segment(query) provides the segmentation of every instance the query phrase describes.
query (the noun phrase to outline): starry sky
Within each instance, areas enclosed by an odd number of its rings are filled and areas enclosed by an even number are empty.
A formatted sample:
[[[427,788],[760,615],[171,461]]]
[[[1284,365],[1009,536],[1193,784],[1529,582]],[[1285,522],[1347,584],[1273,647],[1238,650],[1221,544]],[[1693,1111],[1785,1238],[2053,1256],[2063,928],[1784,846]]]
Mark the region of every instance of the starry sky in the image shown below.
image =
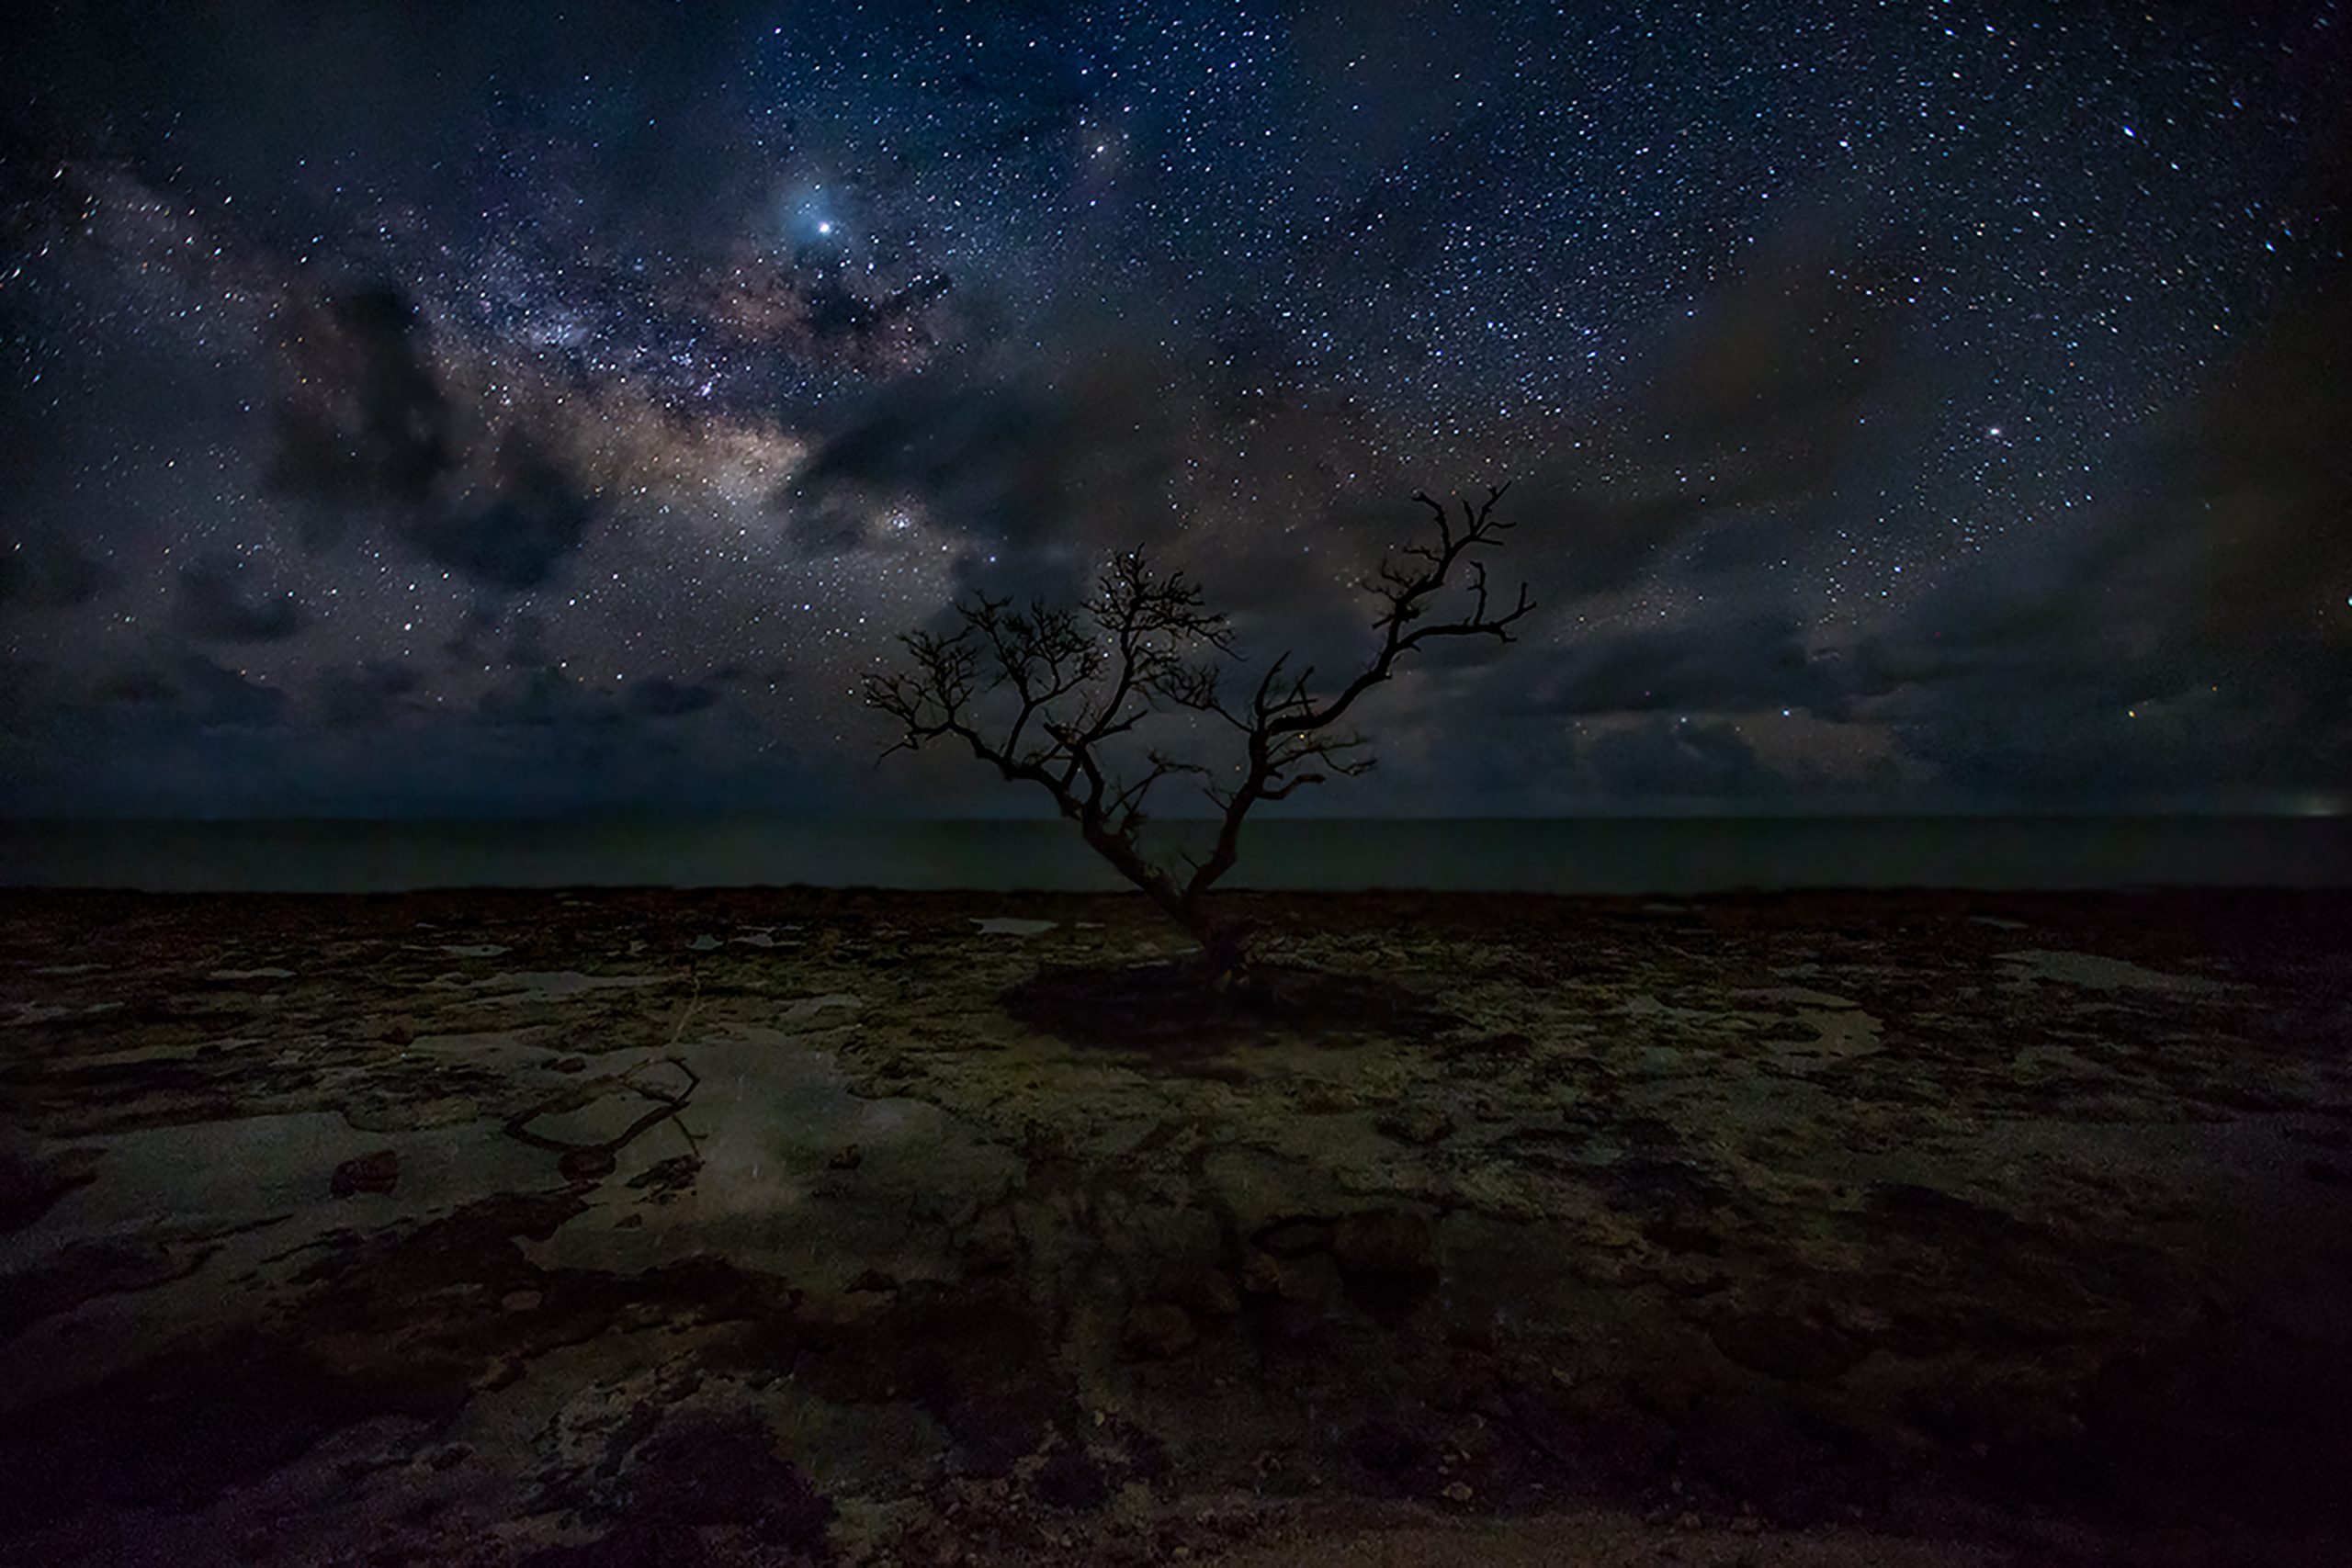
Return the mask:
[[[1513,648],[1464,647],[1409,667],[1359,710],[1382,765],[1299,802],[1335,815],[2352,809],[2352,18],[2337,0],[2303,4],[1248,4],[138,5],[60,1],[11,7],[0,70],[0,809],[16,815],[331,816],[723,812],[986,814],[1025,807],[967,757],[875,758],[894,736],[857,688],[961,592],[1078,595],[1114,551],[1140,545],[1201,581],[1254,668],[1286,649],[1338,671],[1371,649],[1362,578],[1424,520],[1408,497],[1511,482],[1498,574],[1542,602]]]

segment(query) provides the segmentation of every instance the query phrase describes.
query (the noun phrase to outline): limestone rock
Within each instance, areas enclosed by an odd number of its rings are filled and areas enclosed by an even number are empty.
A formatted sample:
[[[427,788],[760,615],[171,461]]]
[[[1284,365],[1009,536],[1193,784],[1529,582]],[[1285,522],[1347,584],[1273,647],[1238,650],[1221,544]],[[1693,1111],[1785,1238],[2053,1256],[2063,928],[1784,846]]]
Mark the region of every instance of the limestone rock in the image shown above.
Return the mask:
[[[337,1199],[361,1193],[390,1193],[396,1188],[401,1166],[396,1150],[385,1148],[344,1162],[336,1168],[331,1179],[331,1193]]]
[[[1342,1216],[1333,1228],[1331,1254],[1342,1271],[1351,1276],[1429,1276],[1438,1271],[1433,1231],[1426,1218],[1404,1210],[1385,1209],[1358,1212]]]
[[[1441,1108],[1424,1105],[1401,1107],[1382,1114],[1374,1122],[1375,1130],[1395,1140],[1418,1146],[1433,1145],[1451,1135],[1456,1128],[1452,1116]]]
[[[1735,1363],[1793,1382],[1821,1381],[1838,1376],[1860,1359],[1865,1347],[1835,1328],[1790,1313],[1754,1312],[1729,1314],[1711,1325],[1708,1332],[1718,1348]]]
[[[1198,1332],[1189,1313],[1182,1306],[1172,1303],[1141,1303],[1130,1311],[1125,1324],[1124,1340],[1130,1352],[1155,1359],[1169,1359],[1189,1349],[1198,1340]]]
[[[1187,1303],[1194,1313],[1206,1319],[1230,1318],[1241,1310],[1241,1297],[1233,1280],[1223,1269],[1210,1268],[1193,1280],[1187,1293]]]
[[[615,1156],[605,1148],[590,1146],[571,1149],[564,1153],[559,1160],[559,1171],[567,1180],[581,1181],[596,1180],[612,1174],[617,1165]]]

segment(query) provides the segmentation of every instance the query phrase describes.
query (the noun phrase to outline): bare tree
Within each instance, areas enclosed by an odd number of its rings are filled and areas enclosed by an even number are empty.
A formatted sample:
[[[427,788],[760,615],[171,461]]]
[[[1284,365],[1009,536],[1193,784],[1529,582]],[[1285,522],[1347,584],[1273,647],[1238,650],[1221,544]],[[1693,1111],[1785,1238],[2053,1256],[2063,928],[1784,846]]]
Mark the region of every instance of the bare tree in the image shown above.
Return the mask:
[[[1311,665],[1291,671],[1292,653],[1276,658],[1243,701],[1227,697],[1224,668],[1237,658],[1226,616],[1204,607],[1202,592],[1179,571],[1159,575],[1138,549],[1117,556],[1083,607],[1052,608],[981,595],[954,606],[959,626],[951,636],[919,630],[902,637],[908,667],[867,678],[864,701],[897,721],[904,733],[886,752],[959,741],[1007,779],[1040,785],[1097,852],[1200,942],[1209,976],[1222,987],[1244,972],[1248,931],[1212,908],[1208,892],[1236,863],[1242,822],[1256,805],[1373,767],[1364,736],[1335,728],[1369,690],[1388,679],[1402,658],[1439,639],[1480,637],[1512,642],[1511,627],[1534,608],[1523,582],[1509,611],[1490,607],[1485,565],[1471,553],[1496,545],[1513,525],[1493,516],[1508,487],[1494,487],[1480,503],[1458,497],[1459,517],[1424,492],[1412,498],[1429,510],[1435,537],[1391,550],[1363,588],[1378,601],[1376,653],[1343,686],[1319,696]],[[1110,753],[1149,716],[1186,709],[1221,720],[1239,734],[1243,760],[1227,773],[1148,747],[1138,767],[1118,768]],[[1147,796],[1164,778],[1193,775],[1217,811],[1215,842],[1204,857],[1180,852],[1171,865],[1147,855],[1141,842]],[[1434,603],[1451,584],[1468,592],[1453,618],[1437,618]]]

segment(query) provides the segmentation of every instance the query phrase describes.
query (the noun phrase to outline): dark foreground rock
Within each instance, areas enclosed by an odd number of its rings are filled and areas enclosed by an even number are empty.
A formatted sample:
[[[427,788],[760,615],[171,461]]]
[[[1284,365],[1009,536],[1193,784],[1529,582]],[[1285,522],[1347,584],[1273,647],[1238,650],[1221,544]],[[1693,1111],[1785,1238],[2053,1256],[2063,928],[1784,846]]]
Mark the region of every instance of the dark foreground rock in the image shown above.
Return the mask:
[[[36,896],[0,931],[0,971],[23,1011],[0,1055],[0,1562],[350,1561],[548,1565],[1443,1561],[1827,1564],[2334,1563],[2352,1560],[2352,1069],[2342,1032],[2344,900],[2270,895],[2066,898],[1826,896],[1702,902],[1257,898],[1268,954],[1252,994],[1200,994],[1173,939],[1132,900],[792,892],[271,900]]]

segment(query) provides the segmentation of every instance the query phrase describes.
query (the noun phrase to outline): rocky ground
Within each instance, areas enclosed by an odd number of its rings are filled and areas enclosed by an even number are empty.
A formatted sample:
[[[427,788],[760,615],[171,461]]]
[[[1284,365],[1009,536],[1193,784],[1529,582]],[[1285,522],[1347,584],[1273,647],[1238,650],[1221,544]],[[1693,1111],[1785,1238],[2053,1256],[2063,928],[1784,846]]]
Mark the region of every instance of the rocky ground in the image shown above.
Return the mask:
[[[1814,896],[1684,902],[1367,896],[1237,898],[1265,927],[1265,998],[1209,1009],[1147,967],[1183,944],[1134,898],[786,890],[279,898],[9,894],[0,953],[0,1561],[632,1565],[859,1563],[2339,1563],[2352,1555],[2352,902],[2338,895]]]

